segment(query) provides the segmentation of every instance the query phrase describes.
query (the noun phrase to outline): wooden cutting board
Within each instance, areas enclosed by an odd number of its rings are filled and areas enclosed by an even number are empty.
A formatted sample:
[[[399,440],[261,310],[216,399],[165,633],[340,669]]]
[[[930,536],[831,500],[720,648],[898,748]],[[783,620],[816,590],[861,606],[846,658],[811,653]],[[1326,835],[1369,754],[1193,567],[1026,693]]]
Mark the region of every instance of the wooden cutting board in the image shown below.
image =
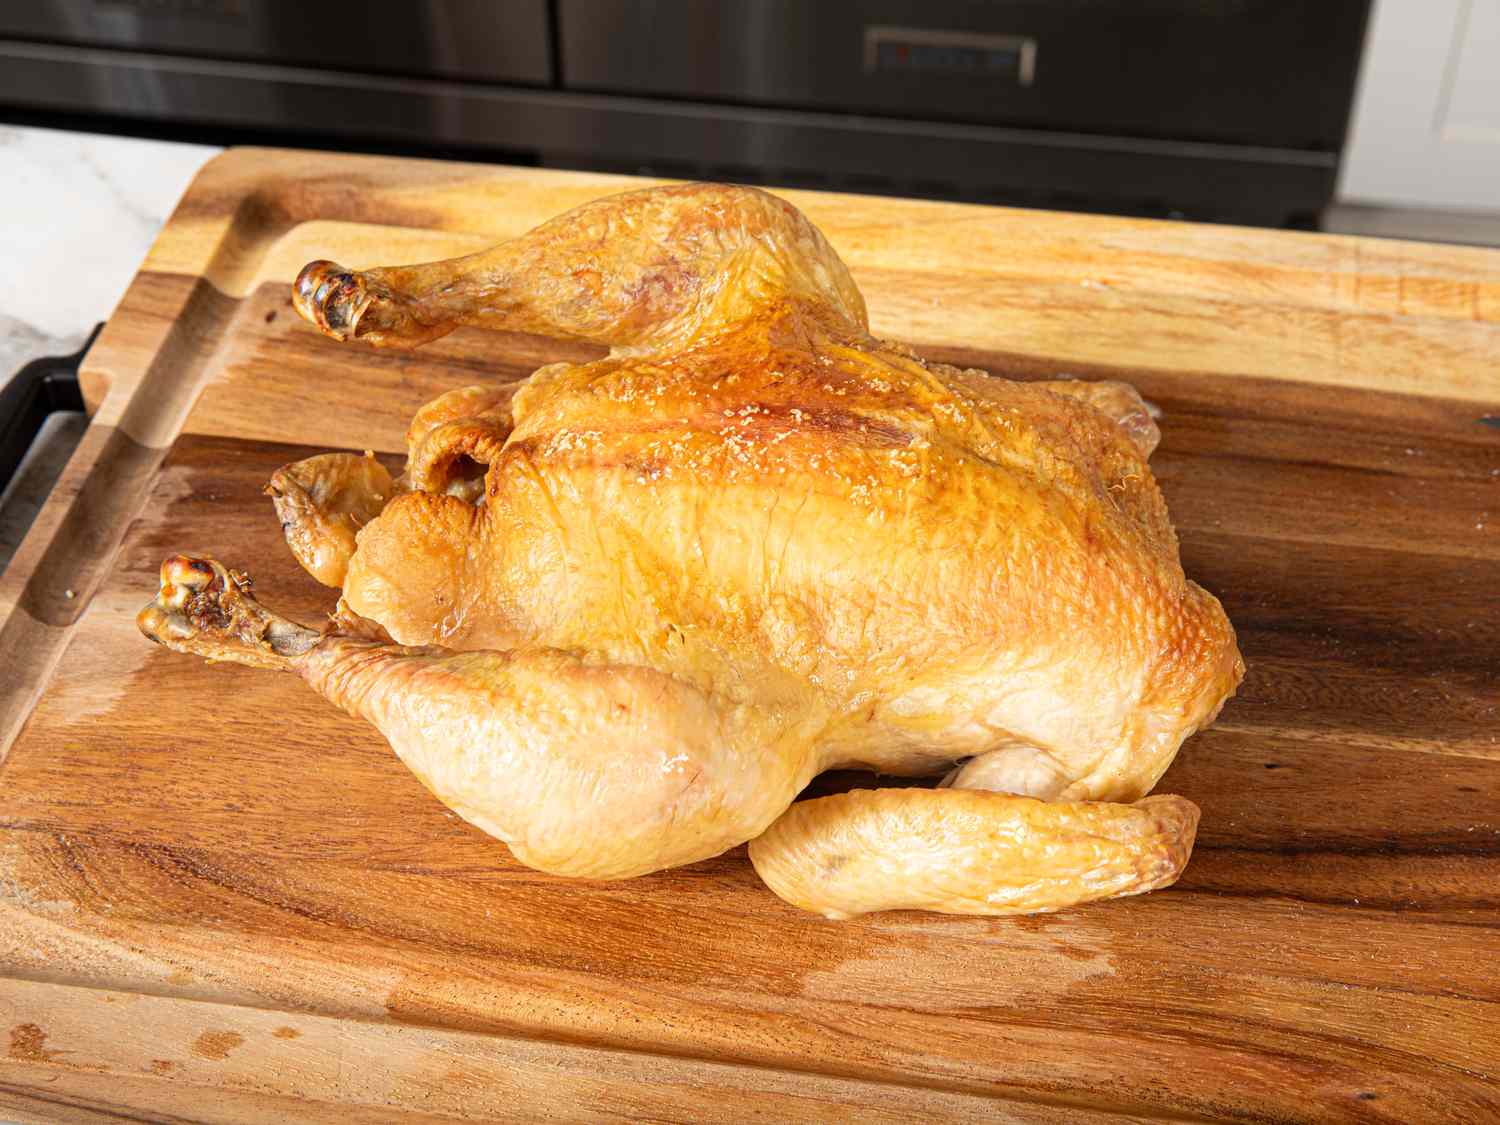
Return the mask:
[[[614,885],[570,882],[528,871],[429,797],[371,729],[326,705],[291,677],[201,663],[148,645],[132,624],[170,551],[209,551],[252,572],[268,604],[313,621],[333,600],[294,566],[261,485],[280,463],[332,448],[397,454],[412,410],[454,385],[520,378],[542,363],[589,354],[574,345],[467,329],[412,354],[337,346],[291,313],[287,285],[303,261],[328,256],[355,267],[447,256],[517,234],[573,205],[639,182],[597,175],[245,149],[221,156],[195,182],[86,361],[95,424],[0,588],[0,1113],[28,1120],[387,1120],[398,1108],[420,1118],[1005,1120],[1478,1121],[1500,1118],[1500,252],[799,192],[790,193],[852,265],[879,331],[939,358],[1011,375],[1125,377],[1163,407],[1165,439],[1154,463],[1180,533],[1186,571],[1220,596],[1239,630],[1249,675],[1215,727],[1190,741],[1160,786],[1203,807],[1193,862],[1174,889],[1037,918],[978,920],[895,912],[837,924],[792,910],[760,886],[741,849],[688,868]]]

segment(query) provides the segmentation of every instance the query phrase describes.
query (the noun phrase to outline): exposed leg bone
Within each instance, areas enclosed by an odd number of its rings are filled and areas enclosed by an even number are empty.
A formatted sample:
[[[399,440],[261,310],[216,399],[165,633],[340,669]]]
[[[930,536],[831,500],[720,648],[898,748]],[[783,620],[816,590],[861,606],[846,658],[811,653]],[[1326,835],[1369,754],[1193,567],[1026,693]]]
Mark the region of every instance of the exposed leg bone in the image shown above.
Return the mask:
[[[251,581],[245,574],[228,570],[215,560],[175,554],[162,563],[158,596],[137,615],[137,625],[147,637],[176,651],[198,655],[212,661],[228,661],[267,669],[288,670],[316,644],[321,634],[268,611],[250,595]]]

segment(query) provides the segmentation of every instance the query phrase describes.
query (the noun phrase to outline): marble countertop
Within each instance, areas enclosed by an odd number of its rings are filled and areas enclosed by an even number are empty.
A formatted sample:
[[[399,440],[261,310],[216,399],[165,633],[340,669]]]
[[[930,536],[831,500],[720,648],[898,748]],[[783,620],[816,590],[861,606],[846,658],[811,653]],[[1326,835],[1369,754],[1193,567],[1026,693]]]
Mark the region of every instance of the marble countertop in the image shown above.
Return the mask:
[[[198,169],[220,150],[209,146],[0,125],[0,247],[0,384],[37,356],[66,354],[77,349],[95,324],[108,318],[162,226]]]
[[[76,352],[95,324],[109,317],[169,214],[200,167],[220,150],[206,146],[0,125],[0,280],[0,388],[33,358]],[[3,572],[82,435],[87,419],[80,413],[51,415],[10,481],[0,480],[0,568]]]

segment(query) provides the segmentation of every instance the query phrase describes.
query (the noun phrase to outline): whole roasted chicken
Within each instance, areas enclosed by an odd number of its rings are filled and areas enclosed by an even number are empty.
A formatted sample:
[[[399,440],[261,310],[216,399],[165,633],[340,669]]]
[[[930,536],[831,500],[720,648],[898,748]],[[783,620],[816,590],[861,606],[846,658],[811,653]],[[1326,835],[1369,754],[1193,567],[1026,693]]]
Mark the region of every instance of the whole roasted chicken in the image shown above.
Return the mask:
[[[275,616],[251,598],[248,578],[211,560],[175,556],[162,565],[160,594],[138,619],[146,635],[178,651],[297,673],[321,695],[375,725],[440,801],[507,844],[522,863],[556,874],[613,880],[705,859],[747,841],[754,868],[785,901],[837,918],[890,907],[984,914],[1042,911],[1168,885],[1190,853],[1199,811],[1179,796],[1146,796],[1186,737],[1212,720],[1243,674],[1232,629],[1217,600],[1184,576],[1167,510],[1146,462],[1159,434],[1145,403],[1123,383],[1013,382],[932,362],[870,335],[861,293],[820,232],[789,204],[757,190],[696,184],[634,192],[591,203],[487,252],[433,264],[352,272],[321,260],[304,268],[293,291],[299,313],[333,339],[406,348],[466,324],[593,341],[612,349],[598,362],[545,366],[518,386],[465,386],[421,408],[409,429],[406,471],[395,480],[369,455],[329,453],[279,469],[269,486],[293,553],[316,579],[343,591],[331,625],[316,631]],[[838,767],[943,779],[935,786],[868,788],[793,803],[815,774]]]

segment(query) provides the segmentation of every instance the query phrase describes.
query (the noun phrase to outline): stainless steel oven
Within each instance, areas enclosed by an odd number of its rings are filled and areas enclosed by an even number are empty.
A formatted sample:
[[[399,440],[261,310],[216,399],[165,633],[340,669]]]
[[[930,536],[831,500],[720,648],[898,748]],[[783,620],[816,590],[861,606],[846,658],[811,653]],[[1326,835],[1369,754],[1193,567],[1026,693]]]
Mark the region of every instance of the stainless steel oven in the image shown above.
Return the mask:
[[[0,8],[0,113],[103,115],[127,128],[171,128],[319,143],[382,144],[412,151],[457,148],[554,164],[953,197],[1275,224],[1308,223],[1331,197],[1353,91],[1369,0],[1330,0],[1304,5],[1275,0],[862,0],[369,0],[353,7],[282,0],[10,0]]]

